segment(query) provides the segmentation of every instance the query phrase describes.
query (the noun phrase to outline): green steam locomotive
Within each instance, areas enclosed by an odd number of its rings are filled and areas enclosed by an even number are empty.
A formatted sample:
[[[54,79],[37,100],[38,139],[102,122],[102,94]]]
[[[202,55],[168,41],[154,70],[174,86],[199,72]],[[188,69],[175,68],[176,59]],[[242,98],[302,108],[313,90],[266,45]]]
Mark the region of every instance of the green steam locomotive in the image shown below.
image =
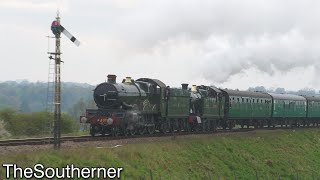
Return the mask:
[[[81,123],[90,123],[90,133],[93,137],[97,134],[119,136],[119,135],[152,134],[156,132],[167,133],[182,132],[215,131],[219,128],[224,129],[231,129],[238,125],[240,127],[248,127],[260,128],[280,126],[318,126],[320,115],[320,97],[307,97],[295,95],[245,91],[222,89],[212,86],[200,86],[192,85],[190,89],[187,84],[182,84],[182,88],[171,88],[159,80],[147,78],[142,78],[134,80],[129,77],[123,79],[121,83],[116,83],[116,75],[108,75],[108,81],[97,85],[93,93],[93,97],[97,107],[96,109],[86,109],[86,115],[80,117]]]

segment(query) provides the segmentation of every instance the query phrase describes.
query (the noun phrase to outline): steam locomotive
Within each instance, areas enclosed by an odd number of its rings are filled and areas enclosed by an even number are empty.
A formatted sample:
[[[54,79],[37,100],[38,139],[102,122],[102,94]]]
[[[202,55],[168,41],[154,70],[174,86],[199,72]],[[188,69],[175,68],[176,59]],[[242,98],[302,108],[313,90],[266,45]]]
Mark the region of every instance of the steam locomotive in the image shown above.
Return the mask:
[[[231,129],[238,125],[242,127],[250,127],[259,128],[281,126],[318,126],[320,117],[320,97],[312,97],[284,94],[280,94],[222,89],[212,86],[199,86],[193,85],[190,89],[187,84],[182,84],[182,88],[171,88],[159,80],[147,78],[142,78],[135,80],[128,77],[120,83],[116,83],[116,75],[108,75],[108,80],[96,86],[94,90],[93,97],[97,107],[96,109],[86,109],[86,115],[80,117],[80,123],[90,123],[90,133],[93,137],[97,134],[119,136],[119,135],[152,134],[156,132],[166,133],[200,131],[215,131],[219,128],[226,129]]]

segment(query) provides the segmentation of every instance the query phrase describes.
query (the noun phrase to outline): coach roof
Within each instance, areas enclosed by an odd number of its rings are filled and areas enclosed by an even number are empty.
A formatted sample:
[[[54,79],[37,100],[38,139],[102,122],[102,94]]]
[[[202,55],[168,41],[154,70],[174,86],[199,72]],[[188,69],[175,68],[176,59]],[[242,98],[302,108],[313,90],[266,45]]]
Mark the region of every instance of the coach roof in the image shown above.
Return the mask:
[[[271,98],[271,96],[267,94],[259,92],[245,91],[234,90],[224,89],[220,89],[225,92],[230,96],[235,96],[248,97],[263,98]]]
[[[320,96],[303,96],[309,101],[320,101]]]
[[[306,101],[306,98],[303,97],[298,95],[288,94],[281,94],[271,93],[267,93],[270,94],[274,99],[279,100],[291,100],[302,101]]]

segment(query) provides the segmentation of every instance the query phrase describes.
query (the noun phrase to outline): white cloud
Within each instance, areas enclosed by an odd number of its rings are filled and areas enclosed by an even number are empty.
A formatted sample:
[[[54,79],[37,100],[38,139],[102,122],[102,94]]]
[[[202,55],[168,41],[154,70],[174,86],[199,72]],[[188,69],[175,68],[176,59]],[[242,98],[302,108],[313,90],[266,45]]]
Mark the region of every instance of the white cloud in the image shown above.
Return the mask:
[[[63,53],[62,58],[66,60],[63,69],[63,79],[67,81],[73,81],[95,83],[102,81],[108,73],[115,73],[121,78],[129,75],[135,78],[142,76],[161,79],[167,84],[176,86],[183,82],[194,84],[214,84],[218,86],[235,87],[243,88],[256,85],[263,85],[269,87],[280,86],[299,89],[306,86],[320,88],[319,76],[320,38],[320,24],[318,20],[320,16],[318,9],[320,2],[312,0],[307,1],[283,0],[246,0],[242,1],[232,0],[179,0],[175,1],[167,0],[156,1],[144,0],[109,1],[95,0],[90,1],[76,0],[60,1],[62,19],[63,25],[83,43],[78,49],[64,37],[62,43]],[[6,49],[4,56],[17,63],[26,56],[21,53],[14,53],[27,49],[30,66],[40,69],[39,73],[29,73],[24,67],[15,67],[8,63],[9,68],[1,69],[0,74],[0,80],[13,79],[22,79],[27,73],[32,80],[46,80],[46,64],[41,64],[46,44],[44,36],[50,33],[49,26],[55,15],[57,3],[52,1],[16,1],[5,0],[0,2],[0,8],[4,10],[23,9],[27,13],[15,12],[23,17],[13,18],[9,12],[1,12],[7,17],[4,24],[11,24],[15,30],[11,30],[4,26],[0,26],[0,38],[5,39],[5,45],[0,45],[0,49]],[[5,79],[4,74],[10,74],[6,69],[14,68],[18,71]],[[30,23],[34,29],[26,29]]]

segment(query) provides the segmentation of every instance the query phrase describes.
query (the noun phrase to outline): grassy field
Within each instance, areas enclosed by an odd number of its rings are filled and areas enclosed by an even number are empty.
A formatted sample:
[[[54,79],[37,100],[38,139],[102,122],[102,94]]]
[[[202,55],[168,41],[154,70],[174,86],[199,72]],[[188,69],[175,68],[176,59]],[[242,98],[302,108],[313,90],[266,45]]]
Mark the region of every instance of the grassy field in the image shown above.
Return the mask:
[[[295,179],[316,179],[320,177],[320,130],[310,129],[306,130],[280,130],[274,131],[268,130],[264,130],[260,132],[240,133],[228,136],[210,136],[178,138],[174,138],[150,142],[141,142],[128,144],[115,148],[108,148],[86,147],[74,149],[64,149],[59,152],[53,151],[45,151],[29,153],[11,154],[0,157],[0,163],[16,163],[20,166],[32,166],[37,163],[41,163],[47,166],[59,167],[68,164],[73,164],[84,167],[98,166],[109,167],[113,166],[118,167],[124,167],[124,171],[122,179],[150,179],[152,173],[153,179],[188,179],[227,179]],[[1,174],[4,175],[4,168],[1,168]]]

